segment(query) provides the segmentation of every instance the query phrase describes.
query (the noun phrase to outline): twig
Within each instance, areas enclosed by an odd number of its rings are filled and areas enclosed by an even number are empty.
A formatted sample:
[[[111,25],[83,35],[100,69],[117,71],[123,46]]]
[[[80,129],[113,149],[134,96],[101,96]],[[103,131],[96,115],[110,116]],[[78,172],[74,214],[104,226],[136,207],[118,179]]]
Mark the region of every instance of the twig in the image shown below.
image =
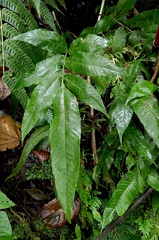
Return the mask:
[[[127,215],[132,211],[151,194],[154,190],[155,189],[149,188],[144,194],[137,199],[136,200],[128,209],[123,215],[119,217],[110,225],[96,238],[96,240],[100,240],[116,227],[120,224]]]
[[[151,79],[151,82],[154,82],[159,71],[159,52],[158,50],[158,55],[156,67],[153,75]]]
[[[95,128],[94,128],[91,133],[91,137],[92,151],[94,162],[94,164],[95,166],[98,162],[97,151],[96,139],[95,134]],[[101,19],[102,13],[104,8],[105,0],[102,0],[101,6],[99,14],[97,21],[99,21]],[[90,108],[90,112],[92,119],[94,116],[94,110],[91,106]],[[91,85],[91,80],[90,76],[87,76],[87,80]]]

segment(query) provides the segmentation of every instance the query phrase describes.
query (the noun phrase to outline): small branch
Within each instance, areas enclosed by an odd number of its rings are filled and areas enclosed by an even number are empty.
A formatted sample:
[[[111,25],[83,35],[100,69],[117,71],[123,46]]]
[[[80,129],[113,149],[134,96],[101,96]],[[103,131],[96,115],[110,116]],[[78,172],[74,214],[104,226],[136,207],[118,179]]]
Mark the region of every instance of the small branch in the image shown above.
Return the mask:
[[[105,3],[105,0],[102,0],[102,2],[100,10],[97,21],[99,21],[101,18],[103,11]]]
[[[159,71],[159,52],[158,50],[158,55],[156,67],[153,75],[151,79],[152,84],[154,82]]]
[[[96,238],[96,240],[100,240],[110,232],[121,223],[128,214],[132,211],[150,195],[154,190],[151,188],[149,188],[142,196],[137,199],[136,200],[128,209],[123,215],[119,217],[110,225]]]

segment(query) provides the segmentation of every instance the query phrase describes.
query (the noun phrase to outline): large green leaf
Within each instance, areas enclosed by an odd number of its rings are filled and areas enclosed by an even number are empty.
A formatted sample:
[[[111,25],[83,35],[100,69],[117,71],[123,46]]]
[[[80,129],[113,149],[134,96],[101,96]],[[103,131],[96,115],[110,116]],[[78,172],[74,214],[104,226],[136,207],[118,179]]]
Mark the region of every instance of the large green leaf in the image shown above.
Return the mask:
[[[151,187],[157,191],[159,191],[159,176],[155,169],[151,168],[150,171],[150,172],[147,178],[147,182]]]
[[[149,135],[153,140],[158,147],[159,147],[159,112],[158,101],[152,96],[147,96],[137,99],[131,101],[130,103],[134,111],[140,120],[143,125],[145,129]]]
[[[33,133],[28,140],[24,147],[19,161],[16,167],[13,171],[8,177],[7,179],[9,179],[16,175],[19,172],[27,158],[30,153],[35,146],[43,139],[47,136],[48,136],[49,132],[49,125],[45,125],[45,126],[39,128],[33,132]]]
[[[89,84],[86,80],[79,76],[71,74],[66,74],[65,77],[65,83],[68,89],[76,95],[81,101],[97,110],[103,112],[106,116],[106,112],[105,107],[102,100],[100,96],[91,84]]]
[[[104,210],[103,217],[103,221],[102,228],[103,228],[110,223],[113,219],[115,213],[117,212],[118,215],[122,215],[128,208],[134,199],[137,195],[141,186],[139,188],[137,183],[135,171],[133,172],[128,172],[125,177],[126,178],[122,178],[114,191],[112,196],[106,206]]]
[[[123,97],[116,100],[112,105],[109,113],[111,118],[112,122],[116,124],[117,129],[119,136],[121,144],[122,144],[122,137],[124,132],[128,126],[131,120],[133,113],[132,108],[128,105],[126,105],[126,97],[123,96]]]
[[[45,81],[43,81],[36,86],[33,91],[29,100],[28,101],[26,109],[23,117],[22,124],[22,141],[23,141],[25,137],[34,126],[36,125],[37,121],[43,117],[44,117],[45,113],[51,105],[53,99],[57,93],[59,89],[60,85],[61,72],[57,72],[52,75],[51,73],[50,75],[46,77]]]
[[[15,205],[4,193],[0,191],[0,209],[3,209],[11,207]]]
[[[157,88],[153,83],[149,81],[144,80],[142,81],[141,81],[133,85],[133,87],[131,89],[130,93],[126,102],[127,102],[127,103],[133,99],[143,97],[148,95],[152,95]]]
[[[119,27],[116,31],[113,37],[112,41],[110,41],[109,46],[111,46],[115,52],[119,51],[125,46],[126,40],[127,35],[125,29],[123,27]]]
[[[150,10],[144,11],[136,15],[136,16],[129,20],[129,22],[128,22],[131,27],[138,27],[145,28],[145,26],[150,26],[154,24],[157,24],[158,26],[159,20],[159,9],[152,9],[154,10]]]
[[[43,49],[57,54],[60,53],[65,53],[67,49],[67,45],[64,38],[59,34],[57,32],[45,30],[46,29],[36,29],[19,35],[13,38],[13,40],[18,40],[26,42],[36,46],[38,46]]]
[[[147,142],[143,135],[134,125],[130,125],[126,130],[124,134],[124,140],[126,141],[129,148],[131,147],[133,151],[133,152],[138,153],[138,155],[151,162],[152,163],[154,162],[154,158],[152,154],[151,147]]]
[[[10,223],[7,215],[6,212],[2,211],[0,211],[0,239],[3,240],[14,240],[14,237],[12,235],[12,231]]]
[[[92,34],[89,34],[85,37],[87,38],[78,38],[71,43],[69,50],[69,52],[74,51],[88,52],[95,53],[95,52],[97,53],[102,51],[102,53],[104,49],[105,50],[108,44],[108,40],[105,38]]]
[[[66,60],[66,67],[70,70],[74,72],[81,73],[85,75],[92,76],[107,76],[111,74],[120,76],[125,74],[125,70],[118,67],[110,61],[105,57],[98,55],[98,54],[75,51],[76,52],[72,52],[68,58]]]
[[[56,55],[51,58],[47,58],[47,59],[37,63],[35,69],[32,70],[28,72],[21,76],[18,80],[18,82],[14,88],[15,89],[19,88],[20,87],[25,87],[30,86],[34,84],[36,85],[43,82],[47,81],[47,78],[55,75],[53,74],[55,73],[62,68],[60,67],[62,67],[64,60],[64,56],[62,55]]]
[[[52,168],[55,181],[55,185],[58,197],[63,208],[66,214],[67,219],[70,220],[70,216],[72,205],[74,199],[77,182],[79,174],[80,160],[80,147],[81,127],[79,111],[78,107],[78,103],[75,96],[66,89],[63,84],[59,92],[53,100],[54,112],[54,117],[51,123],[49,136],[50,140],[51,148],[51,154]]]
[[[128,172],[125,177],[126,178],[122,178],[114,191],[112,196],[106,205],[103,215],[103,221],[102,228],[103,228],[110,223],[113,219],[115,213],[117,212],[118,215],[122,215],[125,212],[132,202],[137,195],[139,191],[138,187],[138,183],[137,183],[135,171],[133,172]]]

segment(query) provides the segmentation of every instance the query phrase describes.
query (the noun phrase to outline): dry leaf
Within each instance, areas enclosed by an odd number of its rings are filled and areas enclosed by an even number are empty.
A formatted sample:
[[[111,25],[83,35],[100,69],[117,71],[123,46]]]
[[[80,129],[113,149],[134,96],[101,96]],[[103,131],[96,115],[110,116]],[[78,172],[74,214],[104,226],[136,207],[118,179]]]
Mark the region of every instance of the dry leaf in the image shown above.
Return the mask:
[[[52,229],[61,227],[65,225],[67,221],[65,215],[65,214],[58,200],[57,199],[53,199],[53,200],[49,202],[50,203],[44,205],[41,215],[44,220],[44,221],[48,227],[49,226]],[[77,216],[78,216],[80,209],[80,201],[77,199],[75,199],[73,205],[71,213],[71,220],[72,220]]]
[[[43,193],[40,189],[36,189],[35,188],[31,189],[24,189],[31,197],[37,200],[45,200],[47,197],[47,195]]]
[[[0,151],[6,151],[8,149],[13,149],[18,146],[20,141],[21,133],[19,129],[20,129],[20,125],[13,120],[13,119],[10,115],[6,115],[4,116],[0,115]]]
[[[40,161],[38,162],[43,162],[49,159],[50,157],[50,153],[48,151],[42,150],[37,150],[35,151],[35,150],[31,152],[36,156],[36,158]]]
[[[10,89],[8,87],[4,81],[2,80],[3,72],[3,66],[0,66],[0,100],[3,100],[8,97],[11,93]],[[6,67],[4,67],[4,71],[8,70],[8,68]]]

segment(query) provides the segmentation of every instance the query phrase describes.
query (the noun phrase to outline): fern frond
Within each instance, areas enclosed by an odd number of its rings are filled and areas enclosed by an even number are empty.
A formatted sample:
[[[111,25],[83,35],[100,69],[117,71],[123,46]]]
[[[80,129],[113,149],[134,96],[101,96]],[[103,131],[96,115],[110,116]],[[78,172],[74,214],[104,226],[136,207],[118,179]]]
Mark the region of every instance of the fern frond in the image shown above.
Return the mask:
[[[27,26],[28,26],[29,30],[32,30],[38,28],[38,26],[32,15],[30,13],[21,1],[17,0],[0,0],[0,5],[11,10],[13,12],[17,13],[21,18],[21,20],[22,18]]]
[[[17,41],[6,40],[4,43],[4,48],[5,54],[9,54],[7,55],[12,56],[12,61],[14,61],[18,62],[18,66],[20,70],[21,68],[20,72],[23,73],[23,72],[28,70],[34,68],[35,65],[33,63],[31,59],[32,58],[30,58],[23,52],[21,48],[20,49],[16,43]],[[13,71],[15,70],[13,69],[12,69]]]
[[[6,37],[8,39],[14,38],[13,37],[18,35],[19,33],[17,30],[7,23],[6,23],[4,24],[3,25],[3,33],[4,37]]]
[[[58,7],[55,0],[44,0],[46,4],[50,5],[52,7],[61,13],[62,13]]]
[[[16,78],[11,76],[11,73],[8,71],[7,70],[4,74],[2,80],[3,78],[3,80],[7,85],[10,89],[13,94],[21,104],[24,110],[26,108],[26,104],[27,104],[29,98],[24,88],[18,88],[18,90],[15,90],[14,87],[17,82],[17,79]]]
[[[40,12],[41,16],[51,28],[55,31],[57,31],[56,28],[53,17],[51,13],[45,3],[41,0],[40,3]],[[31,0],[31,2],[35,9],[36,9],[34,2]]]
[[[8,23],[15,28],[21,33],[23,33],[27,31],[28,30],[25,26],[25,22],[22,18],[12,11],[8,9],[4,8],[2,10],[2,20],[6,22],[7,23]]]

